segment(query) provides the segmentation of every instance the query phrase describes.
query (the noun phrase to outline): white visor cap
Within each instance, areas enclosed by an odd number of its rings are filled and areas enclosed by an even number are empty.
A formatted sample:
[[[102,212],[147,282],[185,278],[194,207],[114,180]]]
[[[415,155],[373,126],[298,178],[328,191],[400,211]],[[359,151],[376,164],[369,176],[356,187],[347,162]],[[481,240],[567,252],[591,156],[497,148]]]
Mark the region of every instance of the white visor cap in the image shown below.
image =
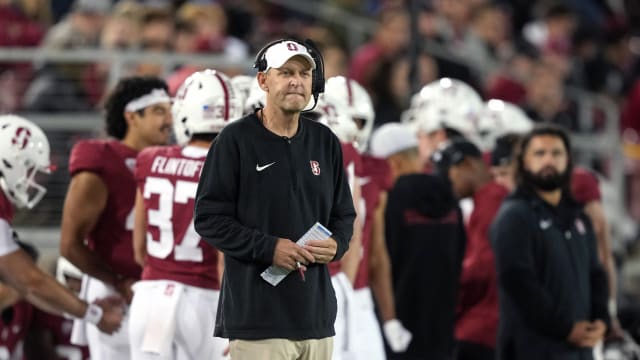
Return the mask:
[[[390,156],[399,152],[418,147],[418,141],[414,132],[410,129],[408,125],[399,123],[388,123],[379,127],[372,135],[370,146],[371,155],[378,158],[387,158]]]
[[[299,43],[292,41],[284,41],[269,47],[265,53],[264,57],[266,61],[266,67],[265,72],[272,68],[280,68],[290,59],[295,56],[303,56],[310,64],[312,69],[316,68],[315,62],[305,46]]]

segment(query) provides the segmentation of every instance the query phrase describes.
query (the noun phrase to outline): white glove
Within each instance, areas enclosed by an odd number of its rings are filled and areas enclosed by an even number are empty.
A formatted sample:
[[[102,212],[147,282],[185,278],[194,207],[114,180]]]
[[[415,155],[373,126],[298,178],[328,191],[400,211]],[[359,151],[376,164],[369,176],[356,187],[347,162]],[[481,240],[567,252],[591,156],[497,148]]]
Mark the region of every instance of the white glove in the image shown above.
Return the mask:
[[[392,319],[387,321],[383,325],[383,331],[386,339],[389,346],[393,352],[405,352],[411,342],[412,336],[411,332],[406,329],[398,319]]]

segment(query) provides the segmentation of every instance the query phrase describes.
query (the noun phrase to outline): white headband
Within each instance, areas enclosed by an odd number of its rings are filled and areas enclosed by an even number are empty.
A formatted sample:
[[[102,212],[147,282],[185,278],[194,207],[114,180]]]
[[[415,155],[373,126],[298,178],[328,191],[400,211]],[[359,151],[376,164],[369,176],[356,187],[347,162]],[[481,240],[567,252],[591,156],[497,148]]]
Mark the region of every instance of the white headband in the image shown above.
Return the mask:
[[[170,103],[171,99],[167,93],[164,89],[153,89],[151,92],[138,98],[134,99],[128,103],[125,107],[125,111],[134,112],[155,104],[166,102]]]

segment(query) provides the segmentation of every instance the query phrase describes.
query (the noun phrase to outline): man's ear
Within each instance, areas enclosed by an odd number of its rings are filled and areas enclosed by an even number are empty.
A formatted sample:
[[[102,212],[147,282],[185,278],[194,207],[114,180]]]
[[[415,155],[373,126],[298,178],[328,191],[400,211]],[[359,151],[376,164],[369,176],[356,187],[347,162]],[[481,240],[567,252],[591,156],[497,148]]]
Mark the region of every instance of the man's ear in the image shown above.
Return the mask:
[[[128,128],[131,128],[133,124],[136,117],[138,117],[140,116],[136,113],[138,112],[125,111],[124,113],[124,117]]]
[[[266,80],[267,76],[266,72],[258,72],[257,76],[257,80],[260,87],[263,91],[268,92],[268,87],[266,83]]]

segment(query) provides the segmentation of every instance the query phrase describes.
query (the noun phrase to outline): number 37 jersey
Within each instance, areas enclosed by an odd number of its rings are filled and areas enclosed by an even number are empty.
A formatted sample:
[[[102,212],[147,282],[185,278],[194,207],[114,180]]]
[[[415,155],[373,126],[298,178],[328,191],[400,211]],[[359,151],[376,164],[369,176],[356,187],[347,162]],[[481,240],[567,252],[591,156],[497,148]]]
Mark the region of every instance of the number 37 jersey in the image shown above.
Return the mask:
[[[138,188],[143,196],[147,223],[146,243],[147,259],[142,275],[142,280],[172,280],[188,285],[210,289],[219,289],[219,275],[217,271],[217,250],[203,241],[195,231],[193,221],[194,200],[202,167],[208,150],[194,147],[164,146],[147,148],[140,152],[137,158],[135,176]]]

